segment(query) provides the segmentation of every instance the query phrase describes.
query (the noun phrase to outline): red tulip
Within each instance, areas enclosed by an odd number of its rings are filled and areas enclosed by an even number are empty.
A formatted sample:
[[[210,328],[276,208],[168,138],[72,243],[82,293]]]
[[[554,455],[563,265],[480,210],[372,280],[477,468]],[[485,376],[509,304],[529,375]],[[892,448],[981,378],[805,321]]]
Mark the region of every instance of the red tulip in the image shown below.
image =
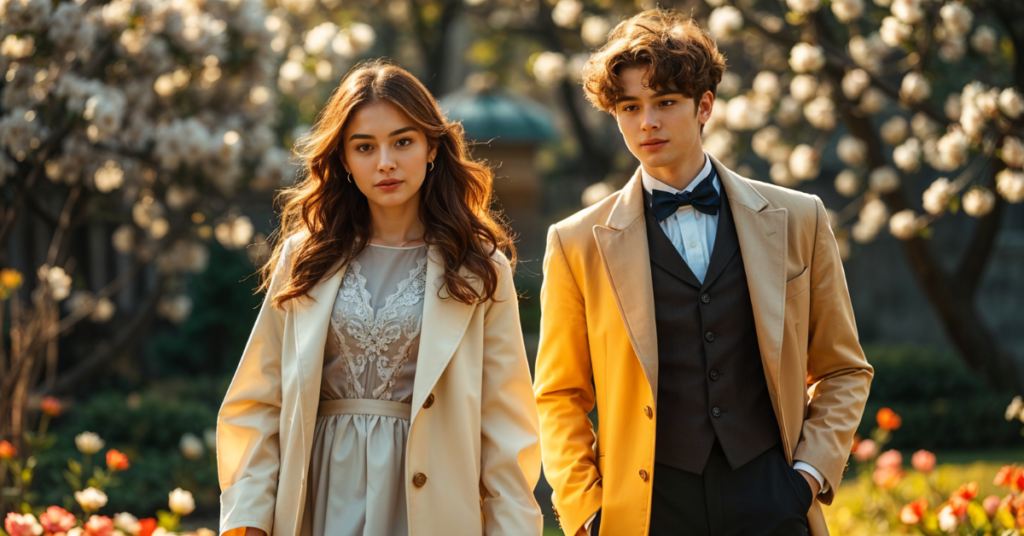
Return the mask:
[[[112,471],[122,471],[129,468],[130,464],[126,455],[115,449],[109,449],[106,455],[106,461],[108,468]]]
[[[0,441],[0,459],[10,459],[14,458],[17,454],[17,450],[8,440]]]
[[[927,500],[924,498],[920,498],[906,505],[901,509],[900,518],[904,524],[911,525],[917,524],[923,516],[928,506]]]
[[[934,470],[936,463],[936,456],[931,452],[924,450],[919,450],[912,456],[912,466],[917,470],[923,473],[929,473]]]
[[[902,422],[901,417],[889,408],[881,408],[876,415],[876,420],[881,428],[885,430],[892,431],[900,428]]]
[[[977,496],[978,492],[978,487],[975,481],[970,483],[961,485],[957,490],[952,493],[949,504],[952,508],[954,514],[959,517],[966,515],[969,502]]]
[[[154,518],[145,518],[139,520],[140,528],[137,536],[152,536],[157,527],[157,520]]]
[[[42,411],[47,414],[53,416],[59,416],[62,410],[62,406],[59,400],[55,397],[51,396],[47,396],[42,399],[41,406]]]
[[[76,520],[75,516],[63,508],[56,506],[50,506],[44,513],[40,515],[39,520],[46,532],[53,533],[67,532],[76,525]]]
[[[1007,486],[1011,485],[1011,481],[1015,466],[1006,465],[1001,468],[994,479],[994,485],[999,486]]]

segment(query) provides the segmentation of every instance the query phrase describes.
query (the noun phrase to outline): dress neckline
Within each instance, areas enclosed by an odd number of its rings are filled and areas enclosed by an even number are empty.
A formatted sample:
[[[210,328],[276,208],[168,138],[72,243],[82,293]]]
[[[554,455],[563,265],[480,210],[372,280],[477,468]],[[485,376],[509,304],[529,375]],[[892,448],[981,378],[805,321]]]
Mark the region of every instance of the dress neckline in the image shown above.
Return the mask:
[[[428,245],[424,244],[413,246],[405,246],[401,247],[395,246],[390,246],[378,244],[370,243],[369,246],[374,247],[387,249],[400,250],[410,250],[425,247]]]

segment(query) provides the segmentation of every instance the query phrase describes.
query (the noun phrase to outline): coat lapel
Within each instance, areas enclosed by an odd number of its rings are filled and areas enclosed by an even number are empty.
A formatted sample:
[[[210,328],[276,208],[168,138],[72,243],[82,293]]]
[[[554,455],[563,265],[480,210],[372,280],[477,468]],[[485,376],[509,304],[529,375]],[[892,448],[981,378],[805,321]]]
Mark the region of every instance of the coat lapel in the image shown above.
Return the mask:
[[[433,389],[465,334],[476,305],[468,305],[447,296],[444,286],[444,270],[439,253],[433,245],[429,247],[420,343],[417,358],[412,402],[412,417],[410,422],[414,422],[419,410],[427,397]],[[475,276],[464,270],[461,274],[471,280]]]
[[[647,233],[643,204],[643,192],[639,167],[632,179],[622,190],[608,218],[606,226],[594,226],[593,231],[617,306],[631,344],[639,360],[651,389],[653,399],[657,402],[658,360],[654,300]]]
[[[750,184],[717,161],[714,157],[710,157],[717,169],[725,189],[744,263],[754,316],[759,348],[771,391],[777,397],[778,392],[785,309],[785,263],[787,247],[787,212],[786,208],[770,209],[768,201],[755,190]]]

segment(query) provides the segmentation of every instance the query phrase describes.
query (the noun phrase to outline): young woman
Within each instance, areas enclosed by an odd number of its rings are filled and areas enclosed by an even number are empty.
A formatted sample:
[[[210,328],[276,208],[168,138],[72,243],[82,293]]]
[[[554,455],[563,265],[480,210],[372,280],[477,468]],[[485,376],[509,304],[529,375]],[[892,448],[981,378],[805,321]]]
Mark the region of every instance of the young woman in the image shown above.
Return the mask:
[[[262,273],[267,296],[218,417],[217,449],[222,498],[221,531],[239,534],[362,536],[481,534],[540,535],[541,513],[532,493],[540,472],[538,419],[521,332],[510,262],[501,251],[515,252],[506,231],[489,213],[492,173],[467,157],[461,125],[448,123],[425,87],[406,70],[377,60],[355,68],[331,97],[310,133],[297,146],[306,168],[305,178],[284,191],[281,229],[274,252]]]

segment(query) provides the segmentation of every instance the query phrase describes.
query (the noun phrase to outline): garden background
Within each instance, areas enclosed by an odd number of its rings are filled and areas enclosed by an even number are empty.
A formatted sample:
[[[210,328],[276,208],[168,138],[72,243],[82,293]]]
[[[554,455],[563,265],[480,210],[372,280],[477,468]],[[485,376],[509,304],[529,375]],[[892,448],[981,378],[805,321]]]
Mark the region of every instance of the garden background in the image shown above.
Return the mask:
[[[346,72],[361,60],[388,56],[420,77],[452,119],[462,121],[477,156],[496,166],[496,203],[519,236],[521,315],[531,361],[538,342],[541,265],[546,227],[622,187],[637,166],[611,118],[588,105],[578,84],[581,67],[615,24],[653,2],[608,0],[0,0],[0,326],[0,513],[10,534],[68,531],[107,535],[109,515],[120,532],[135,534],[216,529],[219,497],[211,429],[261,302],[255,275],[276,225],[272,196],[301,172],[290,152]],[[1021,526],[1023,472],[1001,467],[1024,460],[1020,395],[1024,392],[1024,102],[1024,4],[1000,0],[690,0],[660,3],[692,14],[716,39],[730,64],[703,136],[706,150],[743,175],[818,195],[824,200],[841,249],[862,343],[876,374],[850,471],[826,515],[833,534],[986,533]],[[537,491],[550,535],[559,533],[550,508],[550,489],[542,479]]]

